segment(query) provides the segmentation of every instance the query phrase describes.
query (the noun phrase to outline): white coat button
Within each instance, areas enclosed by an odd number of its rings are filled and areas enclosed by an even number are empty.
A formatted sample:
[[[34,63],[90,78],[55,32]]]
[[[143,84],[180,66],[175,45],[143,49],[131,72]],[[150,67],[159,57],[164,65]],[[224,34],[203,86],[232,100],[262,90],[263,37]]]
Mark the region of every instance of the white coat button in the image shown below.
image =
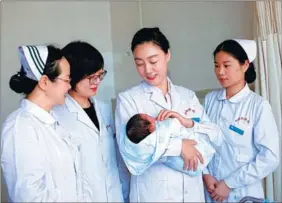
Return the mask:
[[[185,193],[186,196],[188,193],[188,191],[186,189],[184,193]]]

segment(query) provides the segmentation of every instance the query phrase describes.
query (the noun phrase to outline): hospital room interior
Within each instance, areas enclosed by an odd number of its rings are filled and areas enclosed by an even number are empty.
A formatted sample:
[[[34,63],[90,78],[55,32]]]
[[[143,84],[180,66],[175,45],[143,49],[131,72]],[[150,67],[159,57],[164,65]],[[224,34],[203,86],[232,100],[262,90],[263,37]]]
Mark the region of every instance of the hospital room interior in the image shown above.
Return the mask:
[[[276,170],[263,180],[264,190],[266,198],[276,202],[282,202],[282,180],[281,149],[282,141],[281,137],[282,129],[282,12],[281,1],[270,0],[256,1],[226,0],[187,0],[183,1],[173,0],[134,0],[130,1],[116,0],[76,1],[66,0],[48,1],[44,0],[38,1],[18,1],[2,0],[0,4],[1,40],[0,59],[1,75],[1,126],[9,114],[19,107],[20,102],[24,95],[17,94],[9,88],[9,79],[21,68],[17,50],[20,45],[45,44],[52,44],[60,48],[64,47],[68,43],[75,40],[85,41],[96,47],[102,53],[105,63],[104,67],[108,73],[99,88],[96,98],[110,103],[114,113],[117,95],[128,88],[138,84],[142,80],[136,69],[130,45],[134,33],[144,27],[159,27],[169,40],[171,57],[168,67],[168,76],[174,84],[187,88],[195,92],[200,102],[203,103],[204,98],[207,93],[221,88],[214,72],[214,64],[213,51],[218,44],[227,39],[245,39],[254,40],[257,45],[257,56],[254,62],[256,68],[257,78],[253,83],[249,85],[250,89],[265,98],[270,102],[280,137],[279,143],[280,147],[280,163]],[[8,198],[4,179],[1,174],[1,202],[6,202]]]

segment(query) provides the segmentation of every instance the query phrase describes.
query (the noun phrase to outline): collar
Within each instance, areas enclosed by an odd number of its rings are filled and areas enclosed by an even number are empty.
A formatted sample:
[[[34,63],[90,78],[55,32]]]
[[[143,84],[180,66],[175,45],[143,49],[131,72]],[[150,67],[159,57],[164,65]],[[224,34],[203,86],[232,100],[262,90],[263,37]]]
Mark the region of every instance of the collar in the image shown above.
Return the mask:
[[[70,112],[75,113],[73,112],[77,112],[84,109],[80,106],[76,100],[72,98],[68,93],[66,96],[65,104],[67,108],[68,108]],[[94,97],[90,97],[89,99],[90,101],[93,105],[94,107],[96,102],[96,101]]]
[[[21,108],[23,108],[27,111],[33,115],[42,122],[46,124],[50,124],[51,125],[56,123],[58,121],[51,115],[53,114],[52,109],[50,113],[49,113],[45,110],[34,103],[27,99],[23,99],[21,102]]]
[[[228,101],[230,101],[232,103],[238,103],[242,101],[250,92],[251,90],[249,88],[248,84],[246,83],[243,89],[238,92],[238,93],[231,97]],[[226,95],[226,89],[222,89],[219,93],[218,96],[218,100],[227,100]]]
[[[143,91],[146,93],[153,93],[155,92],[162,93],[160,89],[155,86],[149,85],[146,81],[142,81],[141,86],[142,84]],[[173,87],[174,88],[172,83],[170,79],[167,76],[168,86],[168,94],[172,94],[170,93],[173,91]]]
[[[67,108],[68,108],[71,113],[78,112],[78,110],[82,110],[82,108],[68,93],[66,96],[65,104]]]

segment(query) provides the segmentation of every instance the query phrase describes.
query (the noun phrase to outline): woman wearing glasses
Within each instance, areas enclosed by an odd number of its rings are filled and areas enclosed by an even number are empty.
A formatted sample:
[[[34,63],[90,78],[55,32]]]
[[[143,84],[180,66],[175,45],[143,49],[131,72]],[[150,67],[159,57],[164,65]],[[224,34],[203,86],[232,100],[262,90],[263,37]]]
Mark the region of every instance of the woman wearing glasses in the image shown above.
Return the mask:
[[[10,88],[17,93],[22,93],[27,96],[21,101],[21,107],[10,114],[3,124],[1,136],[1,163],[3,174],[7,186],[10,202],[76,202],[81,200],[78,198],[76,169],[78,166],[75,156],[78,152],[77,148],[71,144],[69,134],[54,117],[52,109],[54,105],[64,104],[66,95],[70,87],[70,67],[68,62],[62,55],[61,50],[51,46],[20,46],[19,50],[22,68],[19,73],[11,77],[10,82]]]
[[[68,43],[62,50],[64,55],[70,63],[71,71],[71,84],[72,88],[66,98],[65,105],[56,107],[58,119],[71,135],[71,139],[74,144],[78,146],[80,153],[80,158],[81,170],[77,172],[80,178],[79,184],[82,188],[82,198],[84,201],[97,202],[123,202],[122,188],[120,182],[117,164],[114,137],[114,127],[111,106],[99,101],[94,98],[101,82],[105,76],[107,72],[103,67],[104,63],[103,57],[99,51],[88,43],[79,41]]]

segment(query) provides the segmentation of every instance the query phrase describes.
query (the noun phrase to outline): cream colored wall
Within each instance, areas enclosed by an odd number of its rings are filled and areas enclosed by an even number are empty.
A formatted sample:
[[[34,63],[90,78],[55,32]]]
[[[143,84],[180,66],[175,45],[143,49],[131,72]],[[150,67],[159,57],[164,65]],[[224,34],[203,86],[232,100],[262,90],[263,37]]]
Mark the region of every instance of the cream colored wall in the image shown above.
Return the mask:
[[[18,46],[24,44],[39,44],[43,43],[47,44],[51,43],[61,47],[73,40],[84,40],[92,44],[99,49],[106,59],[106,63],[105,67],[110,71],[98,91],[103,92],[97,96],[102,99],[110,99],[115,96],[112,53],[111,27],[110,2],[86,1],[41,1],[37,2],[33,1],[2,1],[1,18],[1,78],[0,82],[1,86],[1,124],[6,116],[12,111],[19,106],[21,95],[14,93],[9,87],[9,83],[10,77],[18,72],[20,68],[17,50]]]
[[[142,26],[146,27],[159,26],[169,40],[171,45],[171,60],[169,66],[169,75],[174,83],[194,90],[211,89],[220,87],[213,73],[213,61],[212,52],[219,43],[228,38],[253,38],[253,28],[254,2],[240,1],[202,1],[168,1],[164,2],[150,1],[143,1],[139,4],[137,1],[131,2],[112,2],[111,5],[113,42],[115,75],[115,92],[117,93],[139,82],[140,78],[135,69],[130,49],[130,45],[133,34]]]

